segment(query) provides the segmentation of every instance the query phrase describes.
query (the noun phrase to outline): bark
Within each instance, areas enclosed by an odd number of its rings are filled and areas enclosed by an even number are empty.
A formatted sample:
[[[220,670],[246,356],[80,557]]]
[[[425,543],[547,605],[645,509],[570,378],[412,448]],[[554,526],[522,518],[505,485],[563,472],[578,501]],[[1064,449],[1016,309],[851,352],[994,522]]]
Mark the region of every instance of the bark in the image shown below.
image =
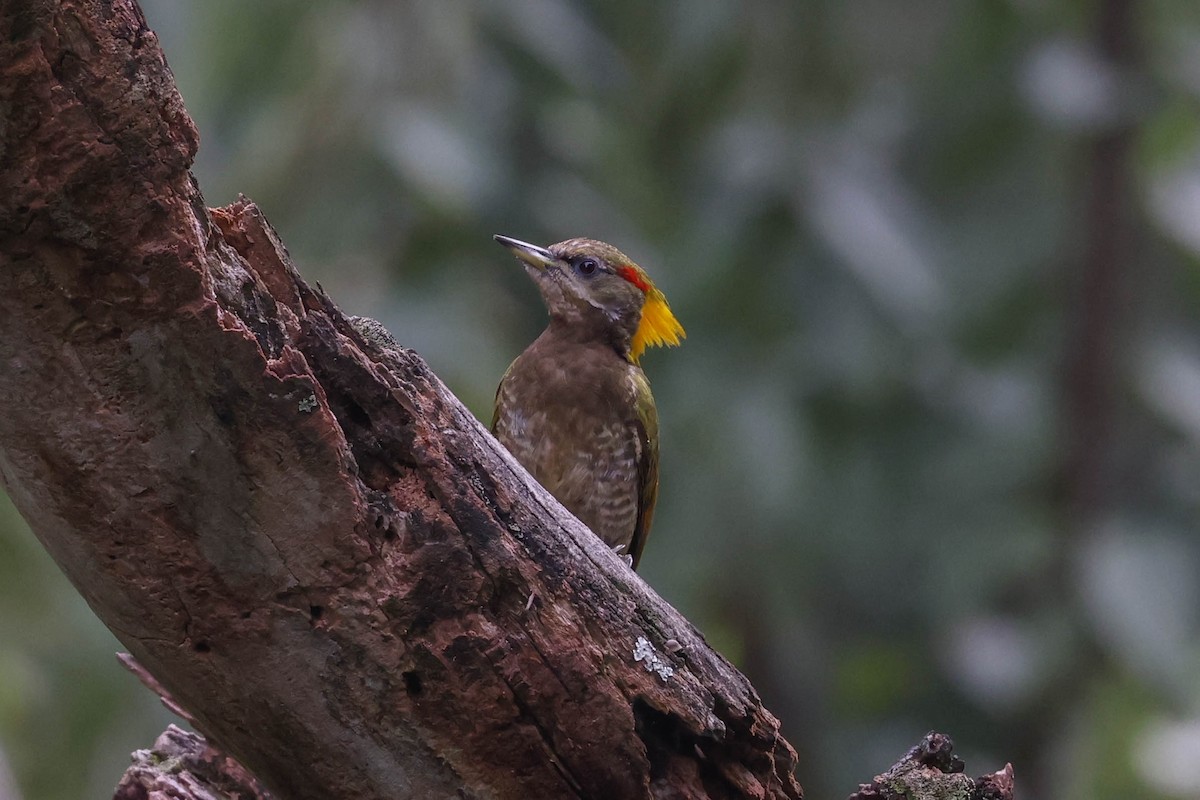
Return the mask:
[[[156,741],[152,749],[136,751],[133,755],[133,763],[123,776],[114,794],[113,800],[270,800],[270,796],[240,764],[215,750],[201,737],[172,725]]]
[[[1014,773],[1010,763],[998,772],[972,779],[963,774],[964,764],[954,751],[953,741],[942,733],[930,732],[899,761],[869,784],[861,785],[859,791],[850,796],[849,800],[1012,800],[1014,789]]]
[[[350,323],[327,296],[304,283],[270,226],[249,200],[209,211],[189,171],[199,141],[156,41],[133,0],[0,0],[0,398],[0,479],[34,532],[98,615],[131,651],[126,664],[192,721],[208,741],[172,728],[130,769],[117,797],[257,797],[302,798],[714,797],[801,798],[793,752],[750,684],[684,620],[526,474],[412,352],[397,345],[377,326]]]
[[[154,37],[133,0],[2,0],[0,13],[0,478],[34,532],[102,620],[221,750],[232,755],[281,798],[510,797],[800,797],[792,751],[749,683],[682,618],[523,472],[412,352],[359,334],[326,296],[304,283],[260,211],[247,200],[210,213],[189,171],[199,141]]]
[[[135,752],[133,761],[117,788],[114,800],[241,800],[271,800],[270,796],[236,761],[215,751],[202,737],[170,726],[151,749]],[[943,734],[931,732],[892,767],[850,796],[848,800],[1013,800],[1014,781],[1012,766],[973,780],[962,774],[963,764],[954,753],[952,741]]]

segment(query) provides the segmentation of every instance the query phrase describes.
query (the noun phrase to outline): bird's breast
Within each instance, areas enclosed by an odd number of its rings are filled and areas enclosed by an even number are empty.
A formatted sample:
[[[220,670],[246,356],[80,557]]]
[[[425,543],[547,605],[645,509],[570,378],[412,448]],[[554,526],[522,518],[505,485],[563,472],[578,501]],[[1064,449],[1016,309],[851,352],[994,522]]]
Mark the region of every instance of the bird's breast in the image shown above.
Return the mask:
[[[511,366],[497,393],[495,434],[500,441],[545,488],[610,545],[630,543],[637,521],[640,488],[638,467],[643,447],[636,419],[639,383],[633,373],[641,370],[608,351],[613,358],[581,352],[566,352],[557,356],[540,352],[532,347]]]

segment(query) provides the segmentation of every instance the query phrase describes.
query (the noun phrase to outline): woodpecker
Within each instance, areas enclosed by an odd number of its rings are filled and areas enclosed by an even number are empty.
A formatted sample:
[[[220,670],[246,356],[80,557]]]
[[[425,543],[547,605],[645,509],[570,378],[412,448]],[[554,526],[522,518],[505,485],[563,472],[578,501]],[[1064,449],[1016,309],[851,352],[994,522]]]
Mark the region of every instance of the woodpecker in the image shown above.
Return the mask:
[[[630,557],[633,569],[638,565],[651,525],[658,490],[659,438],[656,406],[639,358],[648,346],[679,345],[685,334],[663,295],[643,269],[610,244],[586,238],[569,239],[545,248],[496,234],[495,240],[513,252],[537,286],[549,313],[549,326],[507,369],[497,389],[491,432],[552,495],[611,547]]]

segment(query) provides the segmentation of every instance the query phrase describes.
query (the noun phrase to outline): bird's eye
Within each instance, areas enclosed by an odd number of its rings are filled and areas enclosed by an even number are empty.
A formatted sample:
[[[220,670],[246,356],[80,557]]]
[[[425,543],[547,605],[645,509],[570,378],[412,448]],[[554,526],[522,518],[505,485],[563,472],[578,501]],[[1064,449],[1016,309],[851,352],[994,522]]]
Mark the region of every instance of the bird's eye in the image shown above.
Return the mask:
[[[594,258],[584,258],[577,263],[576,269],[582,276],[592,276],[599,268],[599,264]]]

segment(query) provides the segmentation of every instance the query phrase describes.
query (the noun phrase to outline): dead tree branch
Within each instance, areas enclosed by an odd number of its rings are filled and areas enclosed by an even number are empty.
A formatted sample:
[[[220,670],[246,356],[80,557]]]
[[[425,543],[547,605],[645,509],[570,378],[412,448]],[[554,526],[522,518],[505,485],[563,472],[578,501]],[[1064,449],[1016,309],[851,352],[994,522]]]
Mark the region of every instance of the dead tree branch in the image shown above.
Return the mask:
[[[153,34],[133,0],[0,0],[0,396],[0,479],[37,536],[95,611],[137,659],[129,665],[193,720],[209,742],[171,729],[129,772],[117,796],[265,797],[258,779],[279,798],[524,797],[800,798],[794,752],[748,682],[683,619],[517,466],[414,353],[350,323],[326,296],[304,283],[260,210],[248,201],[209,211],[189,171],[199,141]],[[178,768],[164,783],[163,758]]]
[[[156,41],[133,0],[7,0],[0,7],[0,102],[4,123],[0,180],[0,476],[22,515],[92,608],[213,741],[284,797],[800,797],[792,751],[749,683],[688,624],[518,468],[412,351],[367,343],[328,299],[302,281],[263,215],[247,200],[210,214],[189,171],[198,140]]]
[[[136,751],[133,755],[133,763],[123,776],[114,794],[113,800],[271,800],[270,796],[240,764],[209,746],[202,737],[171,725],[156,741],[152,749]]]

